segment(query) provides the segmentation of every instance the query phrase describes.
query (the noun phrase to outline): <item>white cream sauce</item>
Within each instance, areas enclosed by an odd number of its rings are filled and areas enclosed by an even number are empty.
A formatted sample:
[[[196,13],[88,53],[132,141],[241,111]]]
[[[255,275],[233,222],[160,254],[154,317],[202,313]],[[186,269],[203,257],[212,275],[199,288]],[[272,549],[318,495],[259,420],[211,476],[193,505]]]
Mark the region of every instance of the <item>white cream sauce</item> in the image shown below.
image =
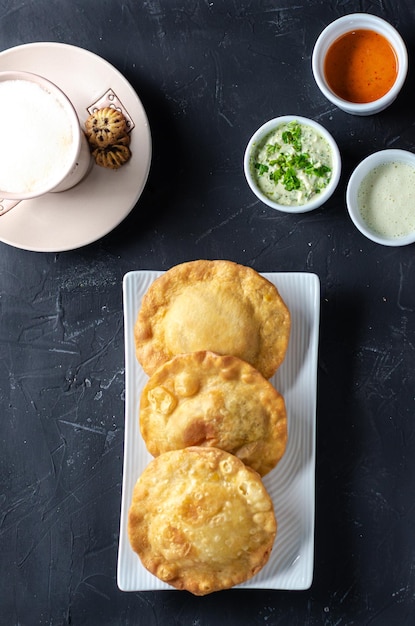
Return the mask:
[[[358,190],[358,205],[362,218],[371,229],[379,235],[394,238],[404,236],[415,230],[415,168],[407,163],[397,161],[379,165],[366,175]]]

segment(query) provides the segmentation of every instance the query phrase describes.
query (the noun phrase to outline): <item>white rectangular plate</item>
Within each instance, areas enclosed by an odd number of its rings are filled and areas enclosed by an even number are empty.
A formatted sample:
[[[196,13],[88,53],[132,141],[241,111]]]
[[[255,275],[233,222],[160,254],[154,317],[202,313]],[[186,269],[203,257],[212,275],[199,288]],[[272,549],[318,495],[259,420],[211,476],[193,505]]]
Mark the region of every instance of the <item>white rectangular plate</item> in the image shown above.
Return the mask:
[[[320,284],[317,275],[308,273],[264,273],[263,275],[276,286],[291,312],[292,326],[290,341],[285,360],[271,381],[285,399],[288,417],[288,443],[284,456],[276,468],[264,477],[264,483],[272,497],[278,524],[278,532],[272,553],[266,566],[251,580],[239,586],[239,588],[302,590],[310,587],[313,575],[315,498],[315,448],[318,342],[320,306]],[[139,399],[147,378],[136,359],[133,330],[142,297],[155,278],[163,273],[158,271],[135,271],[125,274],[123,284],[125,339],[125,444],[117,580],[119,588],[124,591],[164,590],[172,588],[148,572],[130,546],[127,531],[127,517],[135,482],[151,459],[140,434],[138,420]]]

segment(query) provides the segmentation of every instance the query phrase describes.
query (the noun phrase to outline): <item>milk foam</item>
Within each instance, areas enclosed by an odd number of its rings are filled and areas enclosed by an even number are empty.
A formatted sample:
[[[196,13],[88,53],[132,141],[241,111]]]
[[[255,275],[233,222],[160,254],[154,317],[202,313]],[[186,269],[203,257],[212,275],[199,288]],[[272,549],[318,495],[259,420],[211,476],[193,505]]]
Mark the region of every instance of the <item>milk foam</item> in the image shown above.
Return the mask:
[[[73,155],[73,134],[71,120],[68,113],[57,99],[43,88],[34,82],[18,79],[0,82],[0,130],[2,142],[0,153],[0,190],[12,193],[38,193],[59,183],[62,176],[70,166]]]

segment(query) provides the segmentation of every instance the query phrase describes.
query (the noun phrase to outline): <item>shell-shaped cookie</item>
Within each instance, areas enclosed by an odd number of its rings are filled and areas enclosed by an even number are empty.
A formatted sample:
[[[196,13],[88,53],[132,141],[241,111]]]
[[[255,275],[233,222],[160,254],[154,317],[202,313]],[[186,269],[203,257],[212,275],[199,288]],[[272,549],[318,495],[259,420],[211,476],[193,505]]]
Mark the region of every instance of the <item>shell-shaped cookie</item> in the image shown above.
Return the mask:
[[[100,166],[111,169],[117,169],[126,163],[131,158],[131,152],[128,146],[121,143],[117,143],[106,148],[96,148],[92,153],[96,163]]]
[[[128,129],[125,117],[122,112],[110,107],[105,107],[97,110],[89,116],[85,123],[86,134],[89,142],[92,147],[105,148],[113,144],[117,144],[120,138],[125,138],[128,134]]]

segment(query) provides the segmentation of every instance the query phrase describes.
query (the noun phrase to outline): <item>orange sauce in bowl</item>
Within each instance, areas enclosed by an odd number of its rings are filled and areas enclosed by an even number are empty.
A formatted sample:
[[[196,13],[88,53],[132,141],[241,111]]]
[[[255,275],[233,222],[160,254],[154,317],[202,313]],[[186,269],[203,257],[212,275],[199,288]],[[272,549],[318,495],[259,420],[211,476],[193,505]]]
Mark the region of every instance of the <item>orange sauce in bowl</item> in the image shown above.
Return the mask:
[[[385,95],[392,87],[397,77],[398,69],[398,60],[394,49],[385,36],[371,30],[362,29],[348,32],[339,37],[329,48],[325,58],[324,69],[326,80],[330,88],[337,96],[354,103],[366,103],[375,101]]]

